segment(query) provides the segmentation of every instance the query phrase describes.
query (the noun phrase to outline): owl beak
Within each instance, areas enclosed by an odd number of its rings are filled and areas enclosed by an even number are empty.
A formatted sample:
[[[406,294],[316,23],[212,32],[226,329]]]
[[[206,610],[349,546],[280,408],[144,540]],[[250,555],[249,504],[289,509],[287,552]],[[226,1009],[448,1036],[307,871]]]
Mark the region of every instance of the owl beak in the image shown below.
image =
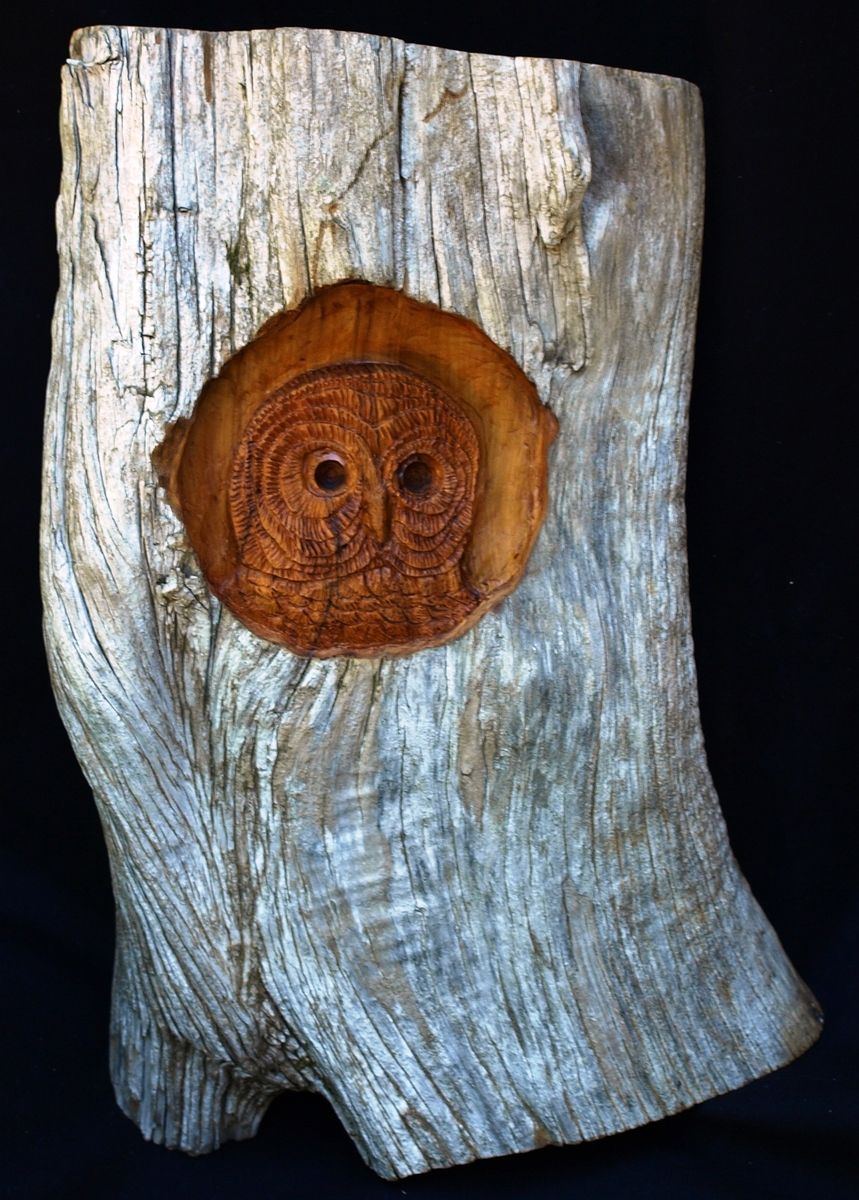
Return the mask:
[[[386,544],[390,536],[391,520],[391,510],[390,499],[385,489],[381,488],[373,491],[368,497],[366,510],[369,527],[380,546]]]

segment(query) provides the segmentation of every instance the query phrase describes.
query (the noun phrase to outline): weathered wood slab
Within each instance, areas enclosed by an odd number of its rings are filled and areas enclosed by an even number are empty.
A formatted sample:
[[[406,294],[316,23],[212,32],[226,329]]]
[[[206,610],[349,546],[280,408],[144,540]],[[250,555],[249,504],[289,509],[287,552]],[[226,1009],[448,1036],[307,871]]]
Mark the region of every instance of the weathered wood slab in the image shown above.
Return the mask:
[[[118,904],[111,1068],[119,1102],[149,1138],[198,1153],[254,1131],[271,1098],[284,1087],[312,1088],[328,1097],[372,1167],[388,1176],[627,1129],[734,1087],[791,1060],[817,1036],[819,1015],[734,863],[707,769],[698,715],[685,573],[683,475],[701,220],[702,144],[698,95],[688,83],[592,66],[441,51],[365,35],[287,30],[227,34],[100,28],[76,34],[63,80],[63,171],[58,217],[61,269],[46,431],[43,555],[46,639],[59,706],[102,813]],[[550,459],[548,511],[522,583],[458,641],[400,658],[308,660],[256,637],[211,595],[150,461],[169,424],[190,415],[203,384],[271,317],[326,284],[359,277],[470,318],[515,359],[560,422]]]

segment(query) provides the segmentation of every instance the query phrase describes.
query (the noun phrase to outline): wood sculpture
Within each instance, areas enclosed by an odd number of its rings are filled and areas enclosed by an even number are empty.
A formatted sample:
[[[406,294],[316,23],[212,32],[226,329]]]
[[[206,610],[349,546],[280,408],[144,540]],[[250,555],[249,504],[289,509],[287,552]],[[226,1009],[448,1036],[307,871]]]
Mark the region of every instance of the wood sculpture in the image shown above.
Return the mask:
[[[385,1177],[628,1129],[742,1084],[797,1056],[817,1037],[820,1016],[734,863],[708,771],[698,716],[685,572],[683,496],[686,421],[700,242],[703,155],[697,91],[681,81],[580,64],[443,51],[367,35],[295,30],[227,33],[97,28],[75,34],[63,81],[63,174],[58,211],[61,274],[47,410],[42,541],[46,639],[57,702],[102,814],[118,910],[110,1063],[118,1102],[149,1139],[196,1153],[254,1133],[271,1099],[286,1088],[310,1088],[329,1099],[368,1162]]]
[[[384,288],[348,282],[323,290],[292,313],[276,318],[205,387],[190,421],[177,422],[155,454],[156,466],[212,591],[253,631],[300,654],[374,656],[425,649],[462,633],[518,583],[546,506],[546,453],[558,423],[514,361],[469,322]]]

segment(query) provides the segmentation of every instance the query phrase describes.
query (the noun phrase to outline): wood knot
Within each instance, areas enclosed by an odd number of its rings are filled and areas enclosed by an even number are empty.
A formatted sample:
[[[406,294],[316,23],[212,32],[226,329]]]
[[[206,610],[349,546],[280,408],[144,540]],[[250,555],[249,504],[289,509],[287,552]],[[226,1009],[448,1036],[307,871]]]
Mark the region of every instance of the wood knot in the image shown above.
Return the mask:
[[[274,319],[205,387],[188,427],[170,433],[155,455],[156,469],[184,523],[209,586],[254,633],[308,656],[401,654],[442,643],[462,633],[517,584],[545,508],[546,450],[557,425],[518,366],[471,323],[372,285],[349,283],[326,288],[297,310]]]

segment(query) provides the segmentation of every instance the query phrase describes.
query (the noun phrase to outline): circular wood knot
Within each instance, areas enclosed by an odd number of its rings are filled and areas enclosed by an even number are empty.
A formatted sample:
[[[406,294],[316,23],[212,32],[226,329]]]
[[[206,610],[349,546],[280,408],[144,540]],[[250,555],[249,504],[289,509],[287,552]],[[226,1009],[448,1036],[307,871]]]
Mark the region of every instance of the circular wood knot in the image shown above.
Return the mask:
[[[305,656],[400,654],[440,644],[463,632],[516,585],[545,508],[545,457],[556,424],[514,362],[471,323],[370,284],[344,284],[323,290],[295,312],[276,318],[207,385],[182,435],[170,434],[155,456],[159,475],[183,520],[209,586],[250,630]]]

